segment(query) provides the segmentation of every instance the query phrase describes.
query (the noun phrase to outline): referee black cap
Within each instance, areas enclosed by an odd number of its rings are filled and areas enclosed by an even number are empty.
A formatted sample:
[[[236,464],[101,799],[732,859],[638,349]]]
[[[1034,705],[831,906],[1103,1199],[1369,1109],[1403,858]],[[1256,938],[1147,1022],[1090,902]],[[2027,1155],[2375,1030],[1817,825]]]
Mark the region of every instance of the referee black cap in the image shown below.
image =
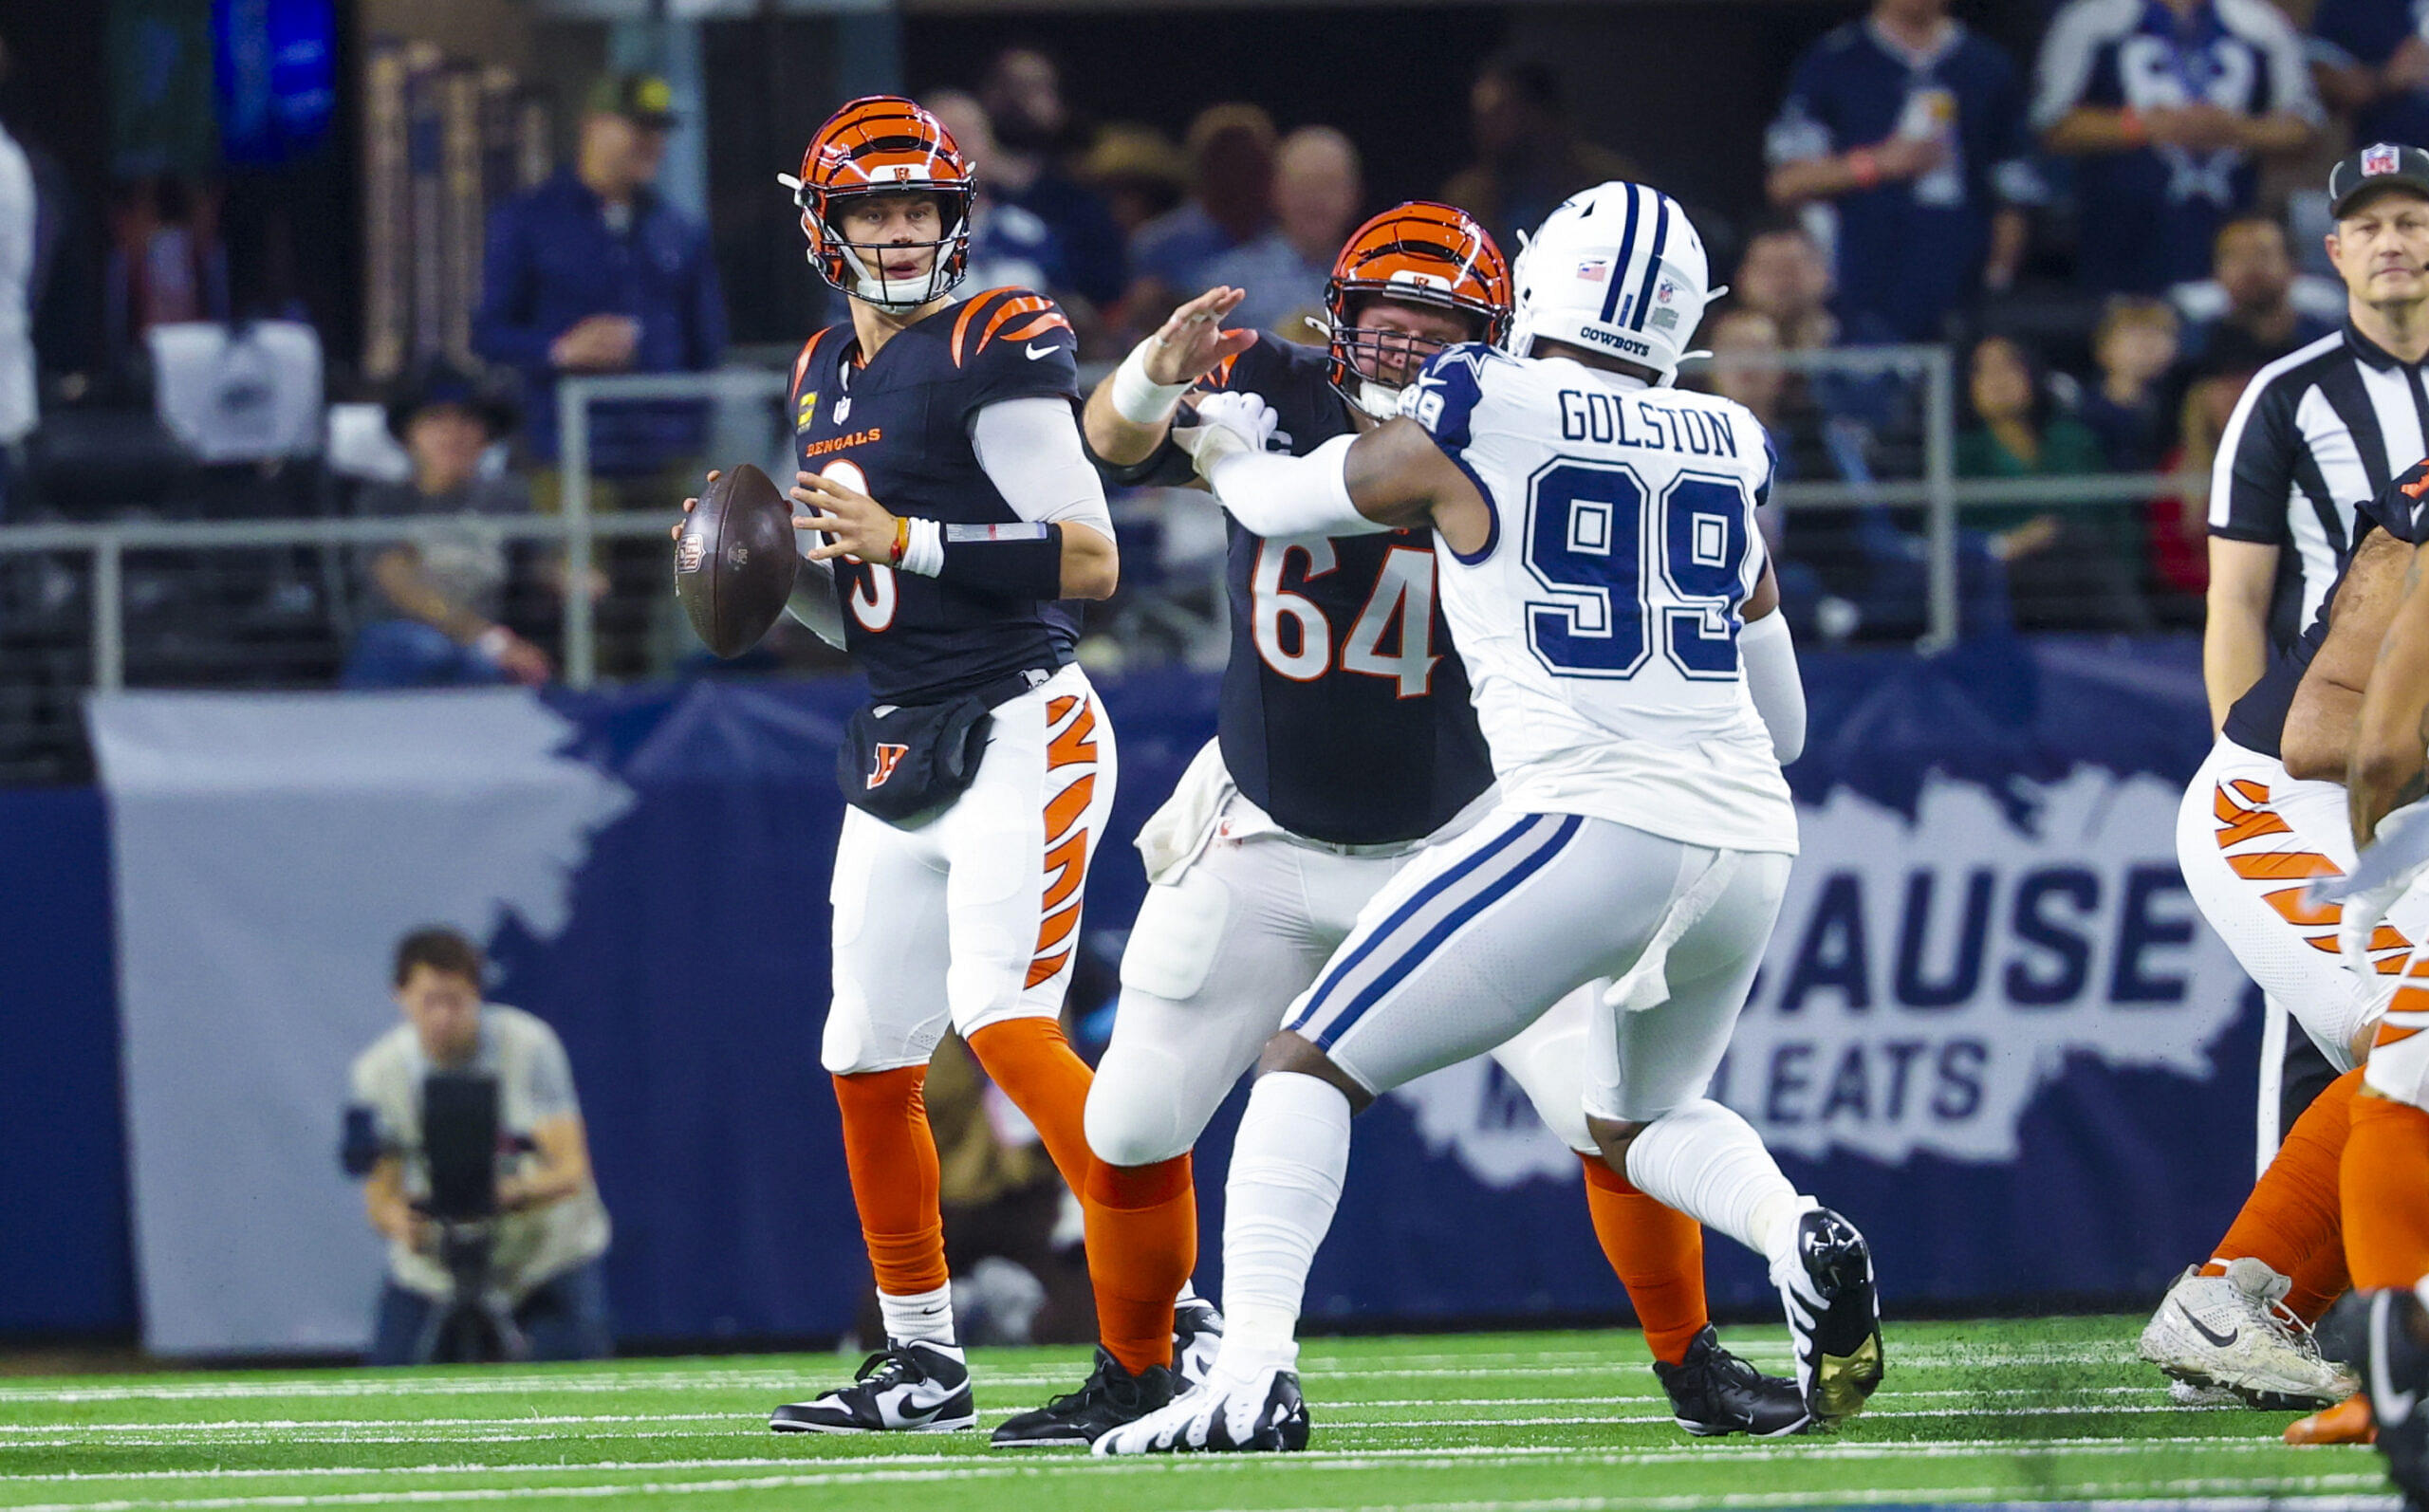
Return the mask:
[[[2417,147],[2386,143],[2365,146],[2339,161],[2330,172],[2328,186],[2332,215],[2340,220],[2352,212],[2364,197],[2383,189],[2400,188],[2429,200],[2429,154]]]

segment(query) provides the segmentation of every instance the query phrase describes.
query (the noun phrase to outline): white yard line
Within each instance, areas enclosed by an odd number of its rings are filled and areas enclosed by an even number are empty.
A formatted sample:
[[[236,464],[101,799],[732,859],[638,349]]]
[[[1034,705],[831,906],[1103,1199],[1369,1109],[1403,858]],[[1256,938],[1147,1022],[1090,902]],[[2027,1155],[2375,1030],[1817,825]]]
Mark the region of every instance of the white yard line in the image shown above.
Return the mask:
[[[1793,1460],[1847,1461],[1995,1457],[2119,1456],[2196,1448],[2208,1452],[2264,1453],[2287,1448],[2275,1440],[2175,1435],[2128,1440],[2089,1437],[2023,1441],[2006,1437],[1867,1443],[1808,1441],[1791,1444],[1682,1444],[1624,1450],[1597,1450],[1556,1447],[1496,1447],[1474,1452],[1440,1448],[1305,1452],[1289,1463],[1320,1466],[1335,1460],[1406,1460],[1461,1456],[1487,1463],[1499,1459],[1515,1465],[1555,1454],[1601,1466],[1644,1466],[1727,1455],[1733,1463]],[[667,1460],[426,1465],[412,1466],[215,1467],[189,1470],[74,1471],[0,1477],[0,1486],[195,1479],[265,1479],[438,1475],[621,1474],[652,1470],[743,1469],[800,1462],[772,1452],[763,1456]],[[1011,1462],[1046,1469],[1107,1469],[1165,1463],[1130,1461],[1100,1466],[1076,1454],[1059,1452]],[[973,1464],[969,1454],[907,1454],[869,1458],[867,1469]]]
[[[261,1399],[282,1397],[397,1397],[684,1390],[790,1390],[822,1378],[844,1358],[822,1355],[784,1369],[634,1372],[509,1373],[478,1377],[375,1377],[131,1384],[108,1386],[0,1387],[0,1403],[24,1404],[159,1400]],[[1399,1356],[1409,1363],[1384,1368],[1360,1366],[1339,1357],[1308,1356],[1302,1361],[1303,1375],[1337,1379],[1419,1379],[1525,1375],[1569,1376],[1641,1373],[1647,1362],[1572,1351],[1543,1354]],[[1993,1370],[2052,1365],[2134,1365],[2129,1344],[2096,1349],[2080,1346],[1991,1350],[1944,1345],[1899,1348],[1893,1331],[1888,1347],[1891,1367],[1921,1370],[1958,1368]],[[981,1389],[1067,1385],[1086,1365],[1075,1355],[1070,1373],[998,1372],[978,1361],[973,1373]],[[1733,1351],[1757,1362],[1785,1361],[1785,1343],[1731,1341]]]
[[[993,1463],[961,1468],[791,1474],[690,1481],[643,1481],[575,1486],[460,1487],[358,1492],[56,1503],[21,1506],[16,1512],[137,1512],[165,1508],[172,1512],[241,1512],[245,1509],[401,1505],[452,1502],[515,1502],[553,1498],[600,1500],[653,1496],[775,1491],[884,1482],[970,1482],[1027,1475],[1029,1466]],[[1399,1512],[1664,1512],[1712,1506],[1757,1508],[1835,1503],[2016,1500],[2016,1487],[1997,1485],[1978,1487],[1839,1488],[1788,1492],[1394,1503]],[[2217,1478],[2088,1483],[2067,1488],[2073,1497],[2130,1494],[2172,1496],[2249,1494],[2255,1483]],[[2264,1484],[2274,1493],[2372,1490],[2384,1484],[2383,1477],[2375,1472],[2266,1479]],[[1274,1464],[1258,1456],[1233,1461],[1144,1462],[1152,1465]],[[1108,1470],[1128,1462],[1099,1463]]]

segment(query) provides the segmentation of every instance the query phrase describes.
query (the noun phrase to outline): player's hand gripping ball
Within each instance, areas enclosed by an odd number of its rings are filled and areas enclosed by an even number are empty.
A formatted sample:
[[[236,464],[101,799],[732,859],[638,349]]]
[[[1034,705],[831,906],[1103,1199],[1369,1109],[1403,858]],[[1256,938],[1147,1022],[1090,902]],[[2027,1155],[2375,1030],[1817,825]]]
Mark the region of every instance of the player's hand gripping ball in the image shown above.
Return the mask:
[[[677,595],[699,638],[721,657],[736,656],[757,644],[784,610],[803,562],[791,527],[791,505],[763,470],[747,463],[709,475],[709,486],[698,499],[685,501],[686,519],[676,527],[675,581]]]

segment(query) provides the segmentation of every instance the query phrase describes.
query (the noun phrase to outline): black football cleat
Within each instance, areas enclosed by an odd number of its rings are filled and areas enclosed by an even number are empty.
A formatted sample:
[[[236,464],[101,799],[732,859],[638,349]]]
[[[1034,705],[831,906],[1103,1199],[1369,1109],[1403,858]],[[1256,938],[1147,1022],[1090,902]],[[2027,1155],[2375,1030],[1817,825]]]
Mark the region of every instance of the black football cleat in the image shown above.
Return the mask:
[[[994,1429],[990,1441],[993,1447],[1087,1447],[1101,1436],[1166,1406],[1177,1392],[1174,1373],[1166,1367],[1153,1366],[1134,1375],[1101,1346],[1096,1352],[1094,1370],[1078,1391],[1052,1398],[1045,1407],[1015,1415]]]
[[[976,1416],[968,1366],[959,1348],[916,1341],[892,1344],[863,1360],[852,1384],[829,1392],[810,1401],[781,1406],[770,1415],[771,1431],[844,1433],[952,1431],[975,1428]]]
[[[1798,1385],[1809,1414],[1829,1421],[1858,1413],[1882,1381],[1884,1366],[1877,1290],[1867,1243],[1848,1221],[1829,1209],[1817,1208],[1800,1216],[1794,1255],[1785,1267],[1775,1266],[1771,1277],[1781,1291],[1791,1336]]]
[[[1310,1433],[1309,1418],[1294,1370],[1271,1365],[1244,1380],[1217,1374],[1160,1410],[1116,1428],[1093,1442],[1092,1451],[1103,1456],[1159,1453],[1296,1451],[1306,1449]]]
[[[2319,1330],[2323,1349],[2351,1366],[2360,1380],[2376,1426],[2376,1447],[2386,1459],[2390,1478],[2404,1494],[2408,1512],[2429,1505],[2429,1322],[2417,1296],[2405,1289],[2349,1293],[2333,1307]]]
[[[1750,1363],[1722,1347],[1714,1327],[1707,1325],[1691,1342],[1681,1362],[1674,1366],[1657,1360],[1652,1367],[1669,1397],[1677,1426],[1698,1437],[1744,1433],[1762,1439],[1800,1434],[1815,1421],[1798,1386],[1793,1380],[1763,1375]]]
[[[1176,1305],[1173,1371],[1177,1380],[1177,1392],[1196,1386],[1210,1375],[1222,1340],[1224,1322],[1218,1310],[1202,1300],[1195,1300]]]

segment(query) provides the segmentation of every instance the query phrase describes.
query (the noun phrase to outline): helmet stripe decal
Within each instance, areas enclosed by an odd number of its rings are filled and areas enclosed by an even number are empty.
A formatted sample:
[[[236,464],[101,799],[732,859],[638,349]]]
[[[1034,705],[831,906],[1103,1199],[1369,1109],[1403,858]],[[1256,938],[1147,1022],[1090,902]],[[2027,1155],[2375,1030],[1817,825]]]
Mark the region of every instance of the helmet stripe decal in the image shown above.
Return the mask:
[[[1617,257],[1610,272],[1600,319],[1607,324],[1614,322],[1621,293],[1633,254],[1640,212],[1638,187],[1632,183],[1626,185],[1627,212]]]
[[[1643,329],[1665,246],[1669,221],[1668,195],[1650,191],[1656,202],[1657,216],[1650,252],[1630,320],[1630,328],[1638,330]]]

